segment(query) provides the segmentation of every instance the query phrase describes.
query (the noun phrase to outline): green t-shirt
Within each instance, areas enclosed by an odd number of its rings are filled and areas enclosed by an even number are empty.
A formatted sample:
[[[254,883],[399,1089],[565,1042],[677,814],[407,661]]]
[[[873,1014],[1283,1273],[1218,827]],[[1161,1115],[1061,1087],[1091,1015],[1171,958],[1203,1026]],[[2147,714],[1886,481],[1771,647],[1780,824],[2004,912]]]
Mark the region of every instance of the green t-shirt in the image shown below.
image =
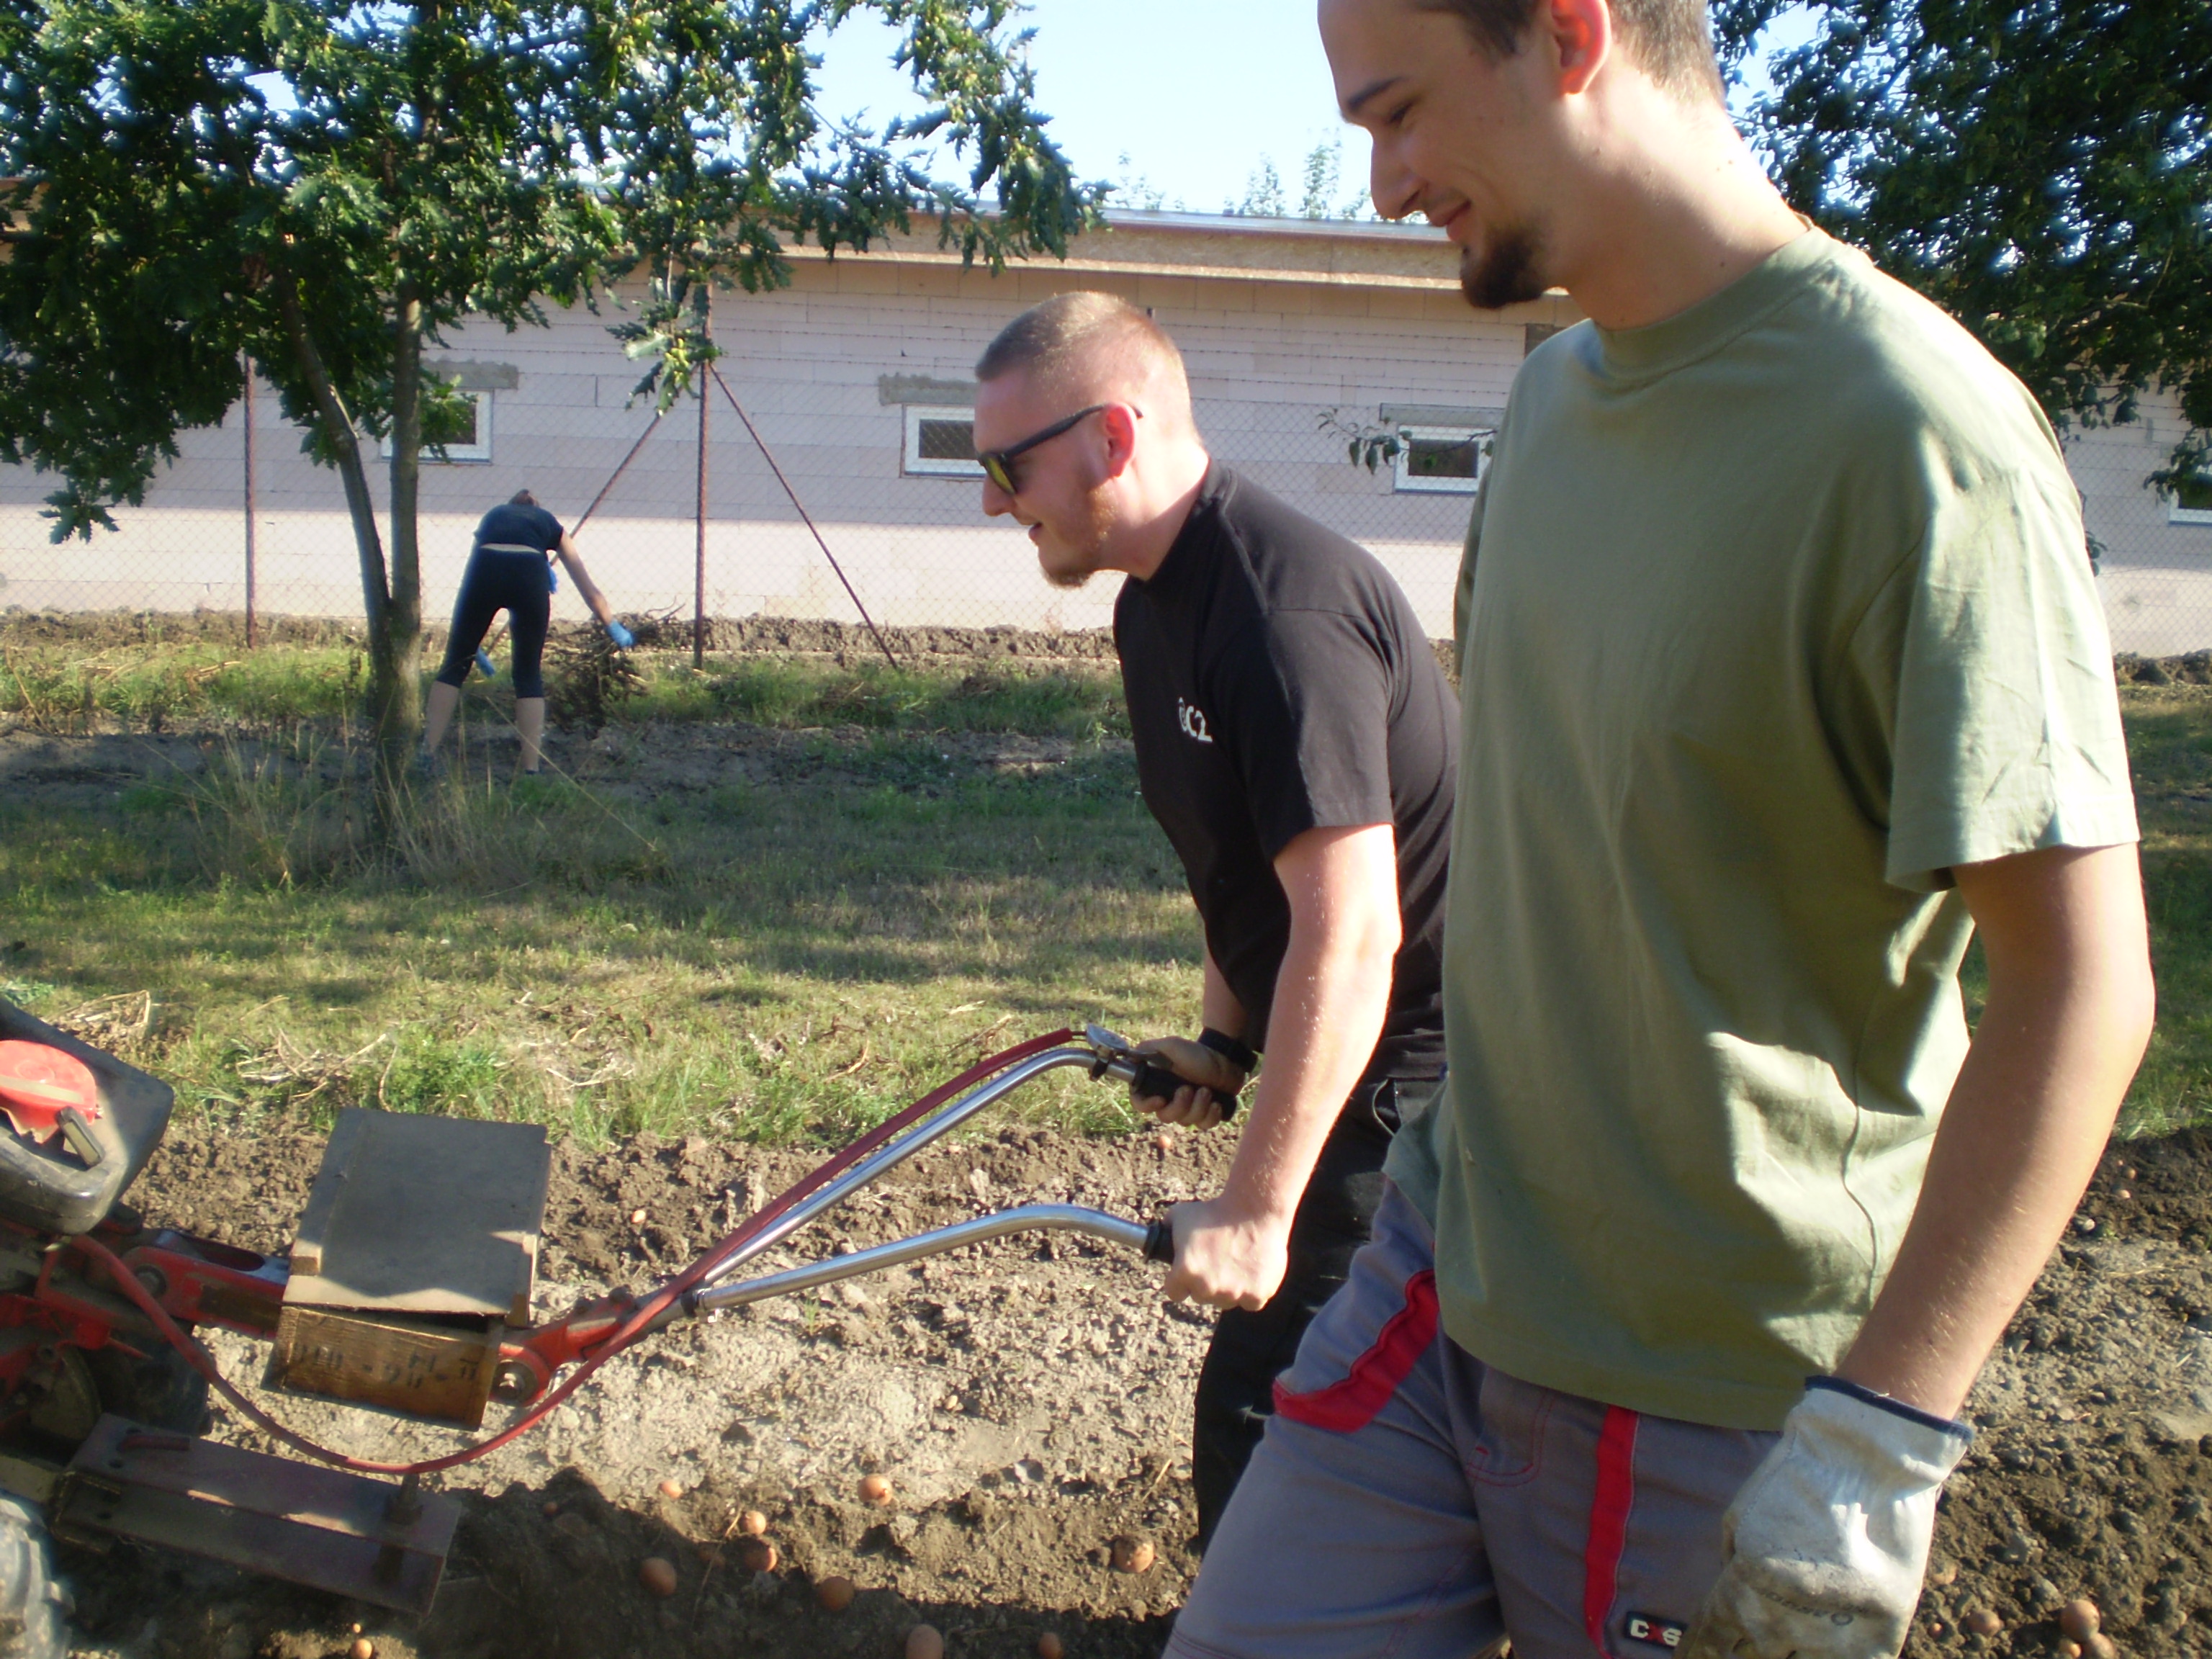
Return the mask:
[[[1824,234],[1810,231],[1728,289],[1666,322],[1628,331],[1574,327],[1532,354],[1516,381],[1471,526],[1459,599],[1464,711],[1444,947],[1449,1084],[1438,1108],[1399,1139],[1389,1171],[1437,1224],[1439,1294],[1446,1330],[1474,1355],[1527,1381],[1653,1413],[1725,1426],[1776,1428],[1811,1374],[1833,1369],[1873,1302],[1912,1212],[1933,1132],[1968,1042],[1956,974],[1972,928],[1948,867],[2045,847],[2130,843],[2136,832],[2106,637],[2073,488],[2052,431],[2024,388],[1946,315]]]

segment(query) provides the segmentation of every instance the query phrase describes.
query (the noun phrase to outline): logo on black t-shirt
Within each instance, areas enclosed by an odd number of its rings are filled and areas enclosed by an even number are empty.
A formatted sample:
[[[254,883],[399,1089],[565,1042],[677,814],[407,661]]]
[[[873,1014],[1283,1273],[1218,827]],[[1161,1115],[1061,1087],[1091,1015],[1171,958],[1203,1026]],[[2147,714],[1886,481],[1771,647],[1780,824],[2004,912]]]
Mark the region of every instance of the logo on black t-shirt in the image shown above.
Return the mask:
[[[1186,736],[1199,743],[1211,744],[1213,740],[1209,731],[1207,718],[1202,710],[1178,697],[1177,702],[1177,719],[1181,729]]]

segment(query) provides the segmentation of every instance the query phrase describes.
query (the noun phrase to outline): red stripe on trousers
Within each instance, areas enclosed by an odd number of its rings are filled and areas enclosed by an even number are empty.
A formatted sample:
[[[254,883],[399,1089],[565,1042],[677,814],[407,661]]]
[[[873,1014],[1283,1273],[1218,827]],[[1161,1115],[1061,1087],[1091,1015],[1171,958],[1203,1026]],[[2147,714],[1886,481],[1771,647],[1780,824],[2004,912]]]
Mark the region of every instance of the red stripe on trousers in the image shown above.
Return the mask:
[[[1410,1277],[1405,1284],[1405,1305],[1384,1323],[1370,1347],[1356,1360],[1345,1377],[1324,1388],[1305,1393],[1291,1393],[1278,1380],[1273,1390],[1276,1412],[1294,1421],[1338,1432],[1352,1432],[1364,1426],[1384,1407],[1435,1340],[1438,1315],[1434,1270],[1424,1270]]]
[[[1595,1481],[1585,1559],[1584,1618],[1586,1632],[1601,1656],[1607,1655],[1606,1626],[1617,1594],[1619,1567],[1625,1552],[1628,1522],[1634,1496],[1633,1459],[1638,1422],[1637,1413],[1618,1407],[1607,1407],[1596,1452]]]

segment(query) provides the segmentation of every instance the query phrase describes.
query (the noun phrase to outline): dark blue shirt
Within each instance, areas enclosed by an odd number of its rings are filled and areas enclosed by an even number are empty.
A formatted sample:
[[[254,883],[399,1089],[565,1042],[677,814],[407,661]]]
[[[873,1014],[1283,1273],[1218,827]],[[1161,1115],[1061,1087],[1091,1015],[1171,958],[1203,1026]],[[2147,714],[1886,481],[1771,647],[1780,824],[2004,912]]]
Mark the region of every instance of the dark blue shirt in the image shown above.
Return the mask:
[[[484,514],[475,533],[477,545],[489,544],[532,547],[547,555],[556,550],[564,531],[559,521],[544,508],[533,506],[520,506],[508,503],[495,507]]]

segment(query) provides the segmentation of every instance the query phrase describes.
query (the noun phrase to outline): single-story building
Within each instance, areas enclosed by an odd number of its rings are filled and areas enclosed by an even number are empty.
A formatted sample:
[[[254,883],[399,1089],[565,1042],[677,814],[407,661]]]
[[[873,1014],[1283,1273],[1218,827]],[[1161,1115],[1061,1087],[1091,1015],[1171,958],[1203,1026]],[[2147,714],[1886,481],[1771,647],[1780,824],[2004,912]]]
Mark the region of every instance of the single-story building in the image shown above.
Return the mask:
[[[1432,633],[1447,634],[1461,534],[1490,431],[1528,348],[1580,314],[1563,295],[1497,313],[1471,313],[1457,293],[1455,252],[1432,227],[1128,211],[1075,243],[1067,259],[975,270],[921,230],[860,256],[794,250],[793,285],[773,294],[718,295],[714,327],[725,376],[761,441],[719,396],[708,404],[705,598],[710,615],[857,616],[793,497],[874,618],[886,623],[1085,629],[1108,620],[1110,583],[1069,594],[1045,585],[1018,531],[983,519],[968,434],[974,360],[1003,322],[1028,304],[1068,288],[1104,288],[1149,308],[1187,353],[1201,429],[1221,459],[1374,550],[1400,578]],[[621,610],[690,611],[694,596],[699,405],[682,403],[653,430],[651,404],[632,398],[640,372],[608,331],[635,291],[599,310],[554,311],[545,329],[469,323],[430,355],[477,402],[475,439],[425,468],[422,495],[426,610],[449,608],[478,514],[525,484],[568,524],[592,510],[578,538],[595,577]],[[247,484],[243,403],[221,428],[191,432],[141,507],[117,509],[120,532],[56,547],[37,508],[50,483],[24,469],[0,469],[0,606],[238,611],[245,602]],[[2212,503],[2169,502],[2141,485],[2177,434],[2178,412],[2155,398],[2136,425],[2075,432],[2069,441],[2120,648],[2164,653],[2212,645]],[[253,400],[252,521],[257,607],[267,613],[358,614],[355,556],[337,476],[307,462],[265,386]],[[1358,436],[1383,434],[1401,441],[1370,469],[1347,455]],[[559,612],[581,619],[582,606],[564,592]]]

